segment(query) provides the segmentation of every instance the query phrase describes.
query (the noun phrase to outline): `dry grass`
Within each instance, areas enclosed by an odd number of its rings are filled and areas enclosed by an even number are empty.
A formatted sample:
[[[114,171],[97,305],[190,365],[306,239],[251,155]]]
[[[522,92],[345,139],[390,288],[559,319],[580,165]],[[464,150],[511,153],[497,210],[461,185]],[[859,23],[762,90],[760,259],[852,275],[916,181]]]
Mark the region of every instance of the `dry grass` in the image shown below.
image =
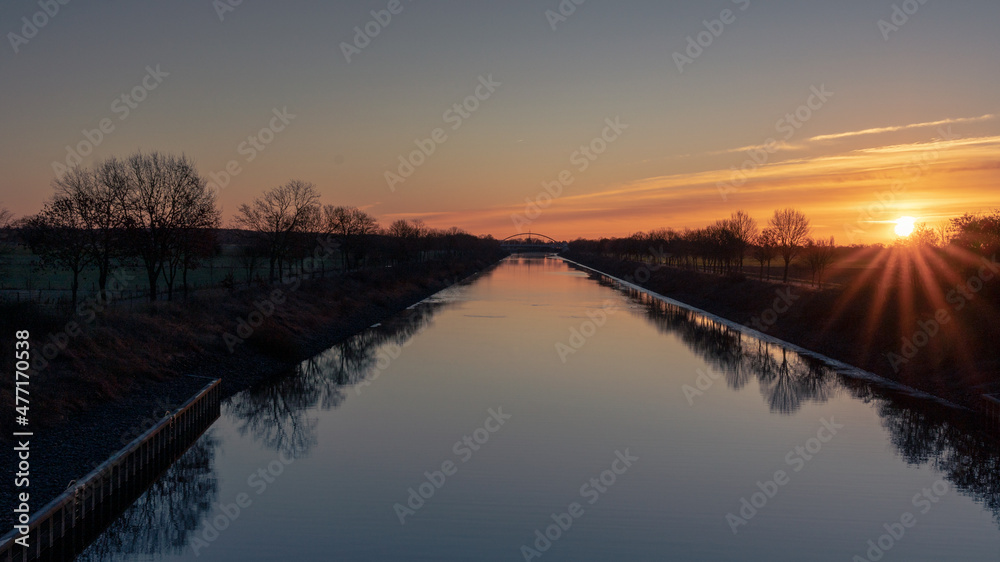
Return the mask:
[[[959,311],[943,299],[955,285],[942,276],[923,285],[902,283],[897,279],[843,278],[844,286],[818,290],[796,286],[791,289],[799,299],[766,330],[768,334],[886,377],[958,402],[973,406],[983,392],[1000,392],[1000,347],[995,343],[1000,337],[1000,279],[984,284],[984,288]],[[779,284],[758,281],[754,278],[723,277],[686,270],[664,268],[653,273],[651,279],[643,285],[649,289],[737,322],[753,327],[752,321],[773,306]],[[892,364],[890,352],[902,357],[903,338],[911,338],[941,308],[947,310],[950,319],[908,362]],[[616,276],[634,275],[640,264],[591,255],[573,255],[572,259]],[[954,263],[951,281],[967,279],[980,263]]]
[[[237,321],[255,310],[254,303],[268,297],[276,287],[246,289],[218,298],[197,298],[184,302],[148,304],[136,312],[113,307],[103,312],[44,369],[31,375],[32,422],[46,426],[99,402],[124,399],[137,384],[168,379],[183,374],[232,377],[232,365],[248,363],[290,364],[304,359],[347,336],[445,286],[482,268],[488,262],[437,262],[401,268],[356,272],[335,278],[306,281],[295,291],[279,285],[286,299],[232,354],[223,341],[223,333],[236,333]],[[0,328],[6,335],[25,328],[31,331],[33,348],[37,354],[51,334],[61,331],[68,320],[23,303],[0,310]],[[4,408],[13,406],[12,382],[8,377],[0,389]],[[13,368],[11,354],[5,353],[0,362],[7,373]]]

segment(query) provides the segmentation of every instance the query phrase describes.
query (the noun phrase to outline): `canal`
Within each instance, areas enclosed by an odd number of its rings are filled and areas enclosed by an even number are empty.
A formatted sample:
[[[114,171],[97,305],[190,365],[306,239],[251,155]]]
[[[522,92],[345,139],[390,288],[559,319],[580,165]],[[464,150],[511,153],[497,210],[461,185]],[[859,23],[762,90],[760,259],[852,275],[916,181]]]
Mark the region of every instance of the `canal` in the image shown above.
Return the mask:
[[[660,300],[553,257],[512,257],[478,278],[452,288],[272,379],[228,399],[216,424],[79,558],[83,560],[248,560],[705,561],[1000,560],[1000,460],[995,439],[981,432],[965,412],[902,389],[895,389],[750,335],[724,323]]]

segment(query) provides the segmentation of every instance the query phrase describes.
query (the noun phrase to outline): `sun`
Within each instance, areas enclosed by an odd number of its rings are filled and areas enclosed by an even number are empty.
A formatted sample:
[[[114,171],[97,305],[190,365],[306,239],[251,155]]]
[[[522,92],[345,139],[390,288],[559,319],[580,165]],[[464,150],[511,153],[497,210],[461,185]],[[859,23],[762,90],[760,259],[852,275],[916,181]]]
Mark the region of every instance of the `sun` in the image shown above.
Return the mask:
[[[905,216],[896,220],[895,233],[901,237],[908,237],[914,230],[916,219],[910,216]]]

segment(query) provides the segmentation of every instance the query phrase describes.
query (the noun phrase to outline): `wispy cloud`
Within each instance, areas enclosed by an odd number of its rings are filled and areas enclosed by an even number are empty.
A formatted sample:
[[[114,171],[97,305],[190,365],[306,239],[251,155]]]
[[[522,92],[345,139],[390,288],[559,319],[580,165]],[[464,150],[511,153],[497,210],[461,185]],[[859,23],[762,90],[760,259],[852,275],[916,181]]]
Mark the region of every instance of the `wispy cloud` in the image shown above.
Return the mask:
[[[721,150],[712,151],[704,153],[704,155],[715,155],[737,153],[753,150],[766,149],[765,145],[757,144]],[[797,145],[785,142],[786,141],[778,141],[777,146],[778,150],[800,150],[806,147],[802,145]]]
[[[1000,136],[988,136],[986,137],[973,137],[945,140],[940,140],[928,142],[919,142],[906,144],[882,146],[869,148],[859,149],[855,152],[868,153],[879,153],[883,154],[896,153],[905,153],[917,150],[935,150],[941,148],[954,148],[964,146],[985,146],[996,147],[1000,142]]]
[[[896,179],[904,182],[905,189],[890,202],[882,220],[889,225],[897,216],[910,215],[927,221],[988,207],[995,201],[995,185],[1000,173],[995,154],[1000,147],[1000,135],[859,149],[846,152],[785,160],[760,168],[727,205],[719,202],[716,183],[730,180],[732,169],[716,169],[651,177],[575,194],[570,190],[541,213],[533,228],[557,238],[571,239],[580,236],[626,235],[636,231],[665,226],[678,228],[703,226],[739,207],[762,219],[776,208],[792,205],[814,218],[818,236],[841,235],[846,216],[854,220],[861,206],[880,201],[878,194],[886,192]],[[486,209],[472,209],[459,212],[411,213],[406,218],[421,216],[436,227],[458,226],[474,232],[513,232],[510,214],[524,211],[523,202]],[[892,233],[874,230],[871,235],[872,241]],[[927,167],[918,171],[921,162],[927,162]],[[926,161],[927,154],[937,155]]]
[[[996,114],[987,114],[977,117],[946,119],[942,120],[904,125],[873,128],[856,131],[847,132],[815,136],[808,140],[812,142],[839,139],[865,135],[878,134],[913,129],[947,125],[976,122],[990,120],[996,118]]]

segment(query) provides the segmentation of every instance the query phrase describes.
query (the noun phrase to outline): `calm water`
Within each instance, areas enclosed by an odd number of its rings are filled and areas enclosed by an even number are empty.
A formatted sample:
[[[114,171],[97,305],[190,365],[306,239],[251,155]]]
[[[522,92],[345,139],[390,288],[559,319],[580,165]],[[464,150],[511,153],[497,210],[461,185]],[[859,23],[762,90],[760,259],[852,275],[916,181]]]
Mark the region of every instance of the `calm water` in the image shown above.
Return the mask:
[[[1000,462],[995,441],[976,432],[955,410],[833,372],[825,365],[588,274],[554,258],[512,258],[475,281],[450,290],[301,365],[294,373],[232,397],[215,426],[81,558],[99,560],[540,560],[550,561],[666,560],[841,561],[872,560],[1000,560]]]

